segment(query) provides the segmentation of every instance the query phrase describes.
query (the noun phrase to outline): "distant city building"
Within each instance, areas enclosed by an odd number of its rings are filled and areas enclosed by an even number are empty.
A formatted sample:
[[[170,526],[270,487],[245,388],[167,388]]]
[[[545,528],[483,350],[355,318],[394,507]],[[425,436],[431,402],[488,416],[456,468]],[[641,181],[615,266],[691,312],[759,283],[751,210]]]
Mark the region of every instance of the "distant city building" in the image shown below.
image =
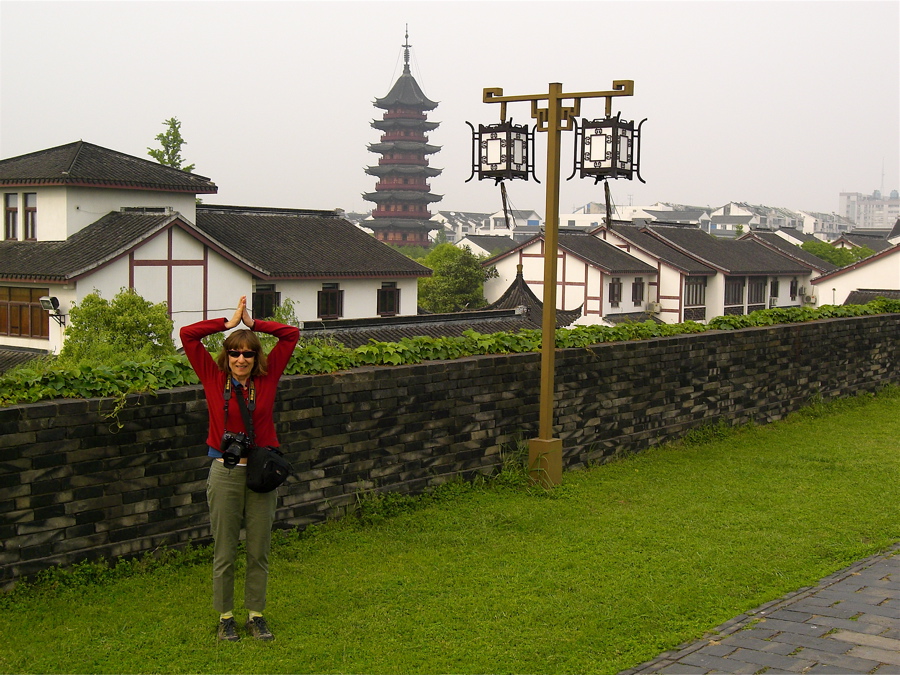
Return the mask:
[[[428,208],[429,203],[441,200],[442,196],[433,194],[427,180],[438,175],[443,171],[429,166],[427,156],[438,152],[441,147],[428,144],[426,133],[437,128],[439,123],[427,121],[426,113],[439,105],[426,97],[410,71],[408,33],[404,47],[404,71],[387,95],[375,101],[374,106],[384,110],[383,119],[372,121],[371,126],[383,132],[379,143],[369,145],[370,151],[381,155],[377,166],[366,167],[365,172],[379,179],[373,192],[364,194],[363,198],[376,204],[371,217],[360,224],[371,229],[377,239],[386,243],[403,246],[430,246],[429,232],[436,228]]]
[[[803,223],[802,230],[805,234],[811,234],[822,240],[831,241],[850,231],[854,227],[853,223],[843,216],[834,213],[828,214],[809,211],[799,211]]]
[[[484,228],[489,227],[491,214],[474,212],[448,211],[440,211],[431,218],[437,229],[442,228],[449,242],[455,243],[467,236],[475,234]]]
[[[888,198],[884,198],[880,190],[876,190],[870,195],[854,192],[840,192],[840,215],[847,219],[860,228],[891,228],[900,215],[900,193],[896,190],[892,190]]]

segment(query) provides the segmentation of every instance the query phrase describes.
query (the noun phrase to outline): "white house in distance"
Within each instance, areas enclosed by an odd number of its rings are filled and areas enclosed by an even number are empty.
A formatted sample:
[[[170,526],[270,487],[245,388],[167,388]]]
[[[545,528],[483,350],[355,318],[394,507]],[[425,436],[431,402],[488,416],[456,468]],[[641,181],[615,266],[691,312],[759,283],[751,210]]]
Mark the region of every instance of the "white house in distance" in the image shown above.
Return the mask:
[[[708,313],[706,291],[710,279],[715,277],[716,271],[713,267],[683,253],[651,234],[648,228],[621,221],[614,221],[611,226],[598,229],[594,234],[635,257],[657,268],[657,284],[651,288],[651,301],[656,305],[648,305],[659,319],[666,323],[680,323],[687,320],[704,321],[713,317]]]
[[[814,271],[812,267],[798,258],[789,256],[774,248],[770,248],[755,240],[729,240],[712,236],[695,227],[654,224],[645,229],[652,235],[683,254],[712,267],[717,274],[707,279],[706,298],[707,319],[722,315],[742,315],[761,309],[802,305]]]
[[[604,226],[591,233],[561,229],[559,234],[557,308],[566,311],[582,306],[581,324],[614,324],[624,320],[643,321],[649,318],[669,323],[691,320],[703,322],[720,315],[745,314],[760,309],[803,305],[814,270],[809,264],[753,240],[738,241],[717,238],[702,231],[698,225],[660,224],[639,225],[614,221],[611,227]],[[524,279],[538,297],[542,297],[544,245],[543,237],[539,236],[507,252],[484,262],[497,268],[500,277],[485,282],[485,297],[491,302],[512,283],[518,263],[522,265]]]
[[[845,304],[851,294],[863,290],[868,298],[860,298],[859,301],[866,302],[880,295],[892,298],[900,298],[900,243],[892,246],[853,264],[840,268],[812,279],[812,284],[821,302],[828,304]]]
[[[517,242],[510,236],[488,235],[467,235],[454,244],[459,248],[468,248],[475,256],[493,256],[503,253],[516,246]]]
[[[430,219],[435,222],[438,230],[442,229],[450,242],[454,243],[467,236],[477,234],[479,230],[490,228],[490,214],[486,213],[453,211],[438,211]]]
[[[573,311],[581,307],[581,317],[574,323],[583,324],[614,323],[625,318],[637,319],[645,314],[649,295],[657,280],[657,270],[652,266],[583,231],[560,229],[558,237],[558,271],[557,310]],[[543,298],[543,276],[545,244],[543,235],[539,235],[512,249],[483,263],[496,268],[499,276],[484,283],[485,298],[491,303],[497,301],[516,279],[521,264],[522,277],[538,298]]]
[[[251,297],[254,316],[269,316],[280,301],[290,297],[300,320],[417,314],[417,279],[431,271],[374,239],[341,217],[340,212],[197,205],[197,194],[215,194],[218,188],[209,179],[81,141],[0,161],[0,186],[4,194],[4,235],[0,243],[0,346],[57,352],[63,343],[65,318],[73,304],[95,290],[109,300],[123,288],[133,288],[149,302],[166,302],[173,321],[176,343],[180,327],[203,318],[229,315],[240,295]],[[49,312],[42,307],[42,297],[46,302],[57,307]]]

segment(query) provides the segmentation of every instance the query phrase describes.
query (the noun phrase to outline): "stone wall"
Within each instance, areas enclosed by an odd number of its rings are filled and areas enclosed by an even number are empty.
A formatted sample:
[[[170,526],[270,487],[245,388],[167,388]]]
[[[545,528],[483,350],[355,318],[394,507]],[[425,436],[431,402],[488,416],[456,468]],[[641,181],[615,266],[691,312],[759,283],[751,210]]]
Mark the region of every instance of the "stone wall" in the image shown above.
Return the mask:
[[[210,459],[205,457],[206,407],[200,387],[188,387],[132,398],[122,410],[110,400],[65,400],[0,408],[0,586],[48,567],[88,558],[113,557],[210,539],[204,487]],[[556,434],[563,439],[565,468],[581,467],[677,438],[698,426],[723,420],[731,424],[775,421],[819,395],[826,400],[900,383],[900,315],[884,315],[607,344],[558,351],[556,363]],[[537,434],[540,358],[539,353],[466,358],[411,366],[363,368],[337,374],[284,377],[275,413],[280,439],[297,473],[280,491],[277,519],[279,527],[300,527],[345,512],[364,490],[392,490],[415,493],[452,477],[492,471],[501,463],[501,452]]]

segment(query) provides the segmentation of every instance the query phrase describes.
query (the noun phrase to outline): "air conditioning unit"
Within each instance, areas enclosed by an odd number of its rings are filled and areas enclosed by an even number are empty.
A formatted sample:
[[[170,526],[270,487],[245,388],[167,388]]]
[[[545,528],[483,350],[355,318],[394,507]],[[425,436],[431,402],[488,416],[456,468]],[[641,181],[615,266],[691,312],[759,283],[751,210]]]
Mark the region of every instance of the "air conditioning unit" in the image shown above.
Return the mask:
[[[777,307],[778,303],[778,298],[776,297],[770,297],[769,300],[768,306],[769,308],[773,308]]]
[[[661,312],[661,306],[659,302],[648,302],[646,308],[649,313],[657,314]]]
[[[814,305],[817,303],[817,299],[815,296],[811,295],[804,295],[803,298],[804,304]]]

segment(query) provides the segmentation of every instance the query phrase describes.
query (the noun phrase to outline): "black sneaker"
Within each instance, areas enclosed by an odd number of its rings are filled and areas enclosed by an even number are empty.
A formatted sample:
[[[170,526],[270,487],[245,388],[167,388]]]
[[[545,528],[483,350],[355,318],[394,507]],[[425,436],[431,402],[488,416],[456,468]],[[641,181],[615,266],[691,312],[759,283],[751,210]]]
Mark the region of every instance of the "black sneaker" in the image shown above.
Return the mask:
[[[253,638],[263,641],[271,641],[275,639],[273,634],[269,629],[265,620],[262,616],[257,616],[249,619],[246,624],[246,629]]]
[[[218,625],[218,640],[223,641],[231,641],[235,642],[240,640],[240,637],[237,633],[237,626],[235,618],[231,617],[226,619],[221,619]]]

